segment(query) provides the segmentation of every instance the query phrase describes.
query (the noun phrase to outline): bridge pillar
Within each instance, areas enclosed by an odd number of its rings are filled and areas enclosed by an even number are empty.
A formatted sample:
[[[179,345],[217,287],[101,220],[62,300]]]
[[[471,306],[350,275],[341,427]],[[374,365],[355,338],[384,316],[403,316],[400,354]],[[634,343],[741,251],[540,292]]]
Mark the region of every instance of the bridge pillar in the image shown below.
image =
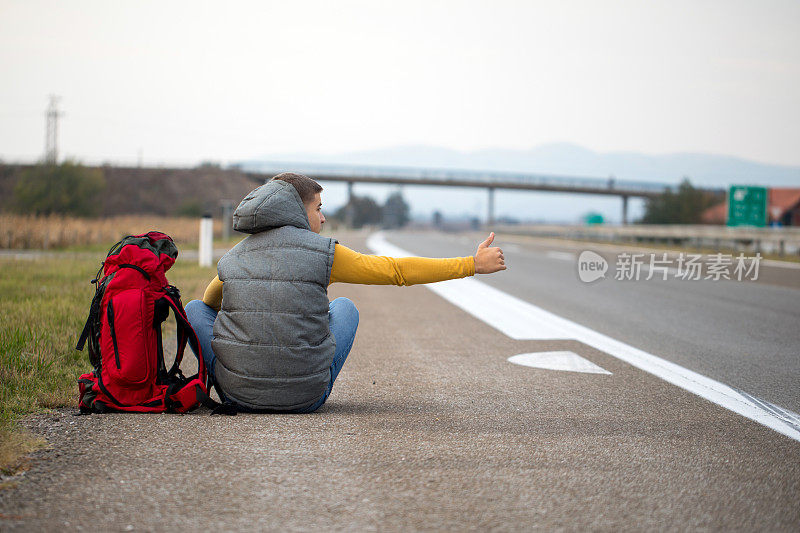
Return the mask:
[[[628,196],[623,194],[622,199],[622,225],[627,225],[628,223]]]
[[[487,226],[493,226],[495,221],[494,212],[494,187],[488,187],[488,209]]]
[[[354,223],[353,186],[353,182],[348,180],[347,185],[347,189],[348,193],[347,198],[347,205],[345,215],[345,223],[348,228],[352,228]]]

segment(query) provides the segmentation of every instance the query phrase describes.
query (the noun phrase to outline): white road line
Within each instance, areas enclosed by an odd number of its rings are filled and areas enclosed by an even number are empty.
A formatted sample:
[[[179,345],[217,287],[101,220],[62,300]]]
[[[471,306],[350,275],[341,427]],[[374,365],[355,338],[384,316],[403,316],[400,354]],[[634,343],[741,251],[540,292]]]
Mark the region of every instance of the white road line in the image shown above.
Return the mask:
[[[464,278],[425,285],[431,290],[465,311],[514,339],[574,339],[604,352],[629,364],[774,430],[800,442],[800,429],[797,425],[798,415],[783,409],[765,409],[765,402],[731,387],[554,314],[492,287],[473,278]],[[378,254],[399,257],[415,255],[387,242],[383,234],[379,232],[371,235],[367,241],[368,247]]]
[[[800,263],[792,263],[794,262],[776,260],[762,259],[761,262],[762,265],[772,266],[774,267],[792,269],[800,269]]]
[[[554,251],[547,251],[545,255],[550,258],[571,261],[575,260],[575,254],[566,252]]]

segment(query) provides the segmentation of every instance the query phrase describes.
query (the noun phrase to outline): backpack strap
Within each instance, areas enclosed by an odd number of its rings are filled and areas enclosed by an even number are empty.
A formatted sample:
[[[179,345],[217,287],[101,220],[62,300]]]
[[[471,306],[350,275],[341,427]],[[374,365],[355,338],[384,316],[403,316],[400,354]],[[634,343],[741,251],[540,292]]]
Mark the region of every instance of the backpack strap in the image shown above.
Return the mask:
[[[187,343],[190,337],[198,348],[197,358],[198,360],[198,376],[204,379],[207,377],[203,356],[196,333],[190,323],[179,298],[176,303],[171,294],[167,293],[162,297],[173,311],[176,318],[178,343],[177,350],[174,363],[168,373],[169,376],[174,376],[178,374],[180,366]]]
[[[86,341],[91,333],[92,325],[93,321],[99,314],[103,291],[98,283],[100,278],[100,273],[99,270],[97,275],[94,279],[90,280],[90,283],[95,285],[95,294],[90,305],[90,309],[88,317],[77,344],[76,346],[76,350],[82,351]]]
[[[89,313],[87,319],[76,346],[76,350],[82,351],[88,339],[89,343],[89,355],[90,361],[94,368],[99,368],[101,365],[100,348],[98,338],[100,333],[99,328],[99,318],[102,301],[105,292],[106,278],[100,279],[100,271],[97,275],[90,283],[95,284],[95,294],[91,303]]]
[[[172,309],[177,321],[178,347],[174,363],[167,375],[174,377],[180,373],[180,365],[187,342],[191,339],[192,343],[197,349],[195,354],[198,360],[198,375],[188,378],[188,382],[198,377],[206,387],[206,391],[197,386],[196,393],[198,402],[212,410],[212,414],[222,414],[232,416],[236,415],[237,410],[233,405],[226,403],[219,403],[212,399],[207,392],[213,384],[221,398],[224,398],[216,383],[206,370],[201,348],[198,337],[187,316],[178,296],[177,302],[168,291],[163,297]],[[184,383],[176,383],[167,388],[166,399],[183,387]]]
[[[212,399],[200,384],[202,381],[194,377],[176,382],[169,386],[165,394],[165,403],[169,410],[174,403],[175,399],[179,399],[181,396],[186,397],[186,393],[192,394],[195,401],[211,410],[211,415],[220,414],[235,416],[238,410],[232,405],[228,403],[219,403]],[[187,391],[193,388],[192,392]]]
[[[139,266],[132,264],[125,263],[123,264],[119,264],[118,267],[119,269],[124,268],[128,268],[133,269],[141,273],[145,278],[149,282],[151,278],[149,273],[145,270]]]
[[[89,315],[83,329],[76,346],[76,350],[82,351],[87,340],[91,332],[92,327],[92,323],[94,319],[94,305],[92,305]]]

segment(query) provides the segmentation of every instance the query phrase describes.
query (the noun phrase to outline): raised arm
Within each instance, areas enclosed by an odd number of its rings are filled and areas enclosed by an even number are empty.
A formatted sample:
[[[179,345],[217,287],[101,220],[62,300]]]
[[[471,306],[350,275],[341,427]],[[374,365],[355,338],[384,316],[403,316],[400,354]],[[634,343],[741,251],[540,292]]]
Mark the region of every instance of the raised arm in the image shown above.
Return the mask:
[[[491,234],[489,238],[479,245],[476,255],[456,258],[392,257],[362,254],[339,244],[336,244],[330,282],[354,283],[358,284],[407,285],[430,283],[469,276],[479,273],[488,273],[506,269],[500,248],[488,248],[495,235]]]

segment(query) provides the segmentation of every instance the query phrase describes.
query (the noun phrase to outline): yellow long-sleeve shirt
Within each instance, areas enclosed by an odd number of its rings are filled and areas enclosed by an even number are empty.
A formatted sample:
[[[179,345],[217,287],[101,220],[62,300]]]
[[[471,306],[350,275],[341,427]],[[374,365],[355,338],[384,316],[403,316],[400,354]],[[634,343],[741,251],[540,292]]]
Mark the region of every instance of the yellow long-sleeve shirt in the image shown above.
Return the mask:
[[[474,257],[442,258],[409,257],[399,258],[362,254],[336,243],[331,274],[330,283],[340,282],[345,283],[407,286],[415,284],[429,283],[475,275]],[[202,301],[217,311],[221,308],[223,283],[217,275],[206,288]]]

